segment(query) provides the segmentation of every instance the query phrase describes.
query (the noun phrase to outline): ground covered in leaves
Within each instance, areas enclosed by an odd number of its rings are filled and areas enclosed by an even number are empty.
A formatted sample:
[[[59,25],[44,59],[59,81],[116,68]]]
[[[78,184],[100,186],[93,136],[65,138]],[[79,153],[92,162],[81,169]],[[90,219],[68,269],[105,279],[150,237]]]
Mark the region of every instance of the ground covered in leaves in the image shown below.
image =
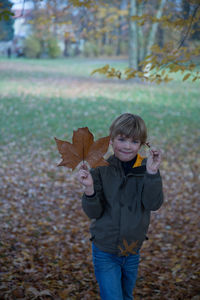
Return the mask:
[[[30,148],[29,154],[20,158],[20,154],[16,152],[12,158],[14,163],[8,164],[6,156],[1,157],[0,182],[1,187],[0,218],[1,237],[0,246],[0,275],[1,279],[0,292],[0,299],[98,299],[98,288],[94,276],[91,258],[91,248],[88,231],[89,221],[82,211],[80,199],[82,190],[73,173],[65,168],[56,168],[57,161],[44,152],[32,153]],[[165,160],[161,171],[164,179],[165,203],[158,212],[153,213],[151,226],[149,232],[149,241],[145,242],[141,255],[140,269],[135,292],[136,299],[198,299],[199,255],[198,201],[200,196],[198,182],[198,166],[187,164],[182,166],[172,152]],[[12,156],[12,146],[5,148],[5,153]]]
[[[56,68],[52,68],[50,72],[46,72],[47,65],[42,67],[42,63],[21,61],[1,63],[0,107],[4,114],[0,120],[1,128],[0,159],[0,300],[31,299],[75,300],[100,299],[97,285],[93,271],[89,230],[89,221],[82,211],[80,198],[83,191],[73,172],[63,167],[57,168],[60,158],[53,137],[69,140],[73,129],[83,126],[87,126],[97,133],[97,138],[105,136],[108,125],[113,117],[125,111],[136,111],[144,117],[155,136],[151,137],[151,143],[159,145],[163,150],[163,162],[161,168],[164,186],[165,202],[159,211],[152,214],[152,220],[148,235],[149,240],[145,242],[141,252],[141,261],[135,291],[135,299],[160,300],[200,300],[199,277],[200,272],[199,253],[199,201],[200,197],[199,184],[200,165],[199,154],[199,138],[197,130],[198,112],[197,100],[199,94],[196,88],[188,86],[187,90],[177,85],[158,87],[99,82],[85,80],[65,78],[62,72],[65,67],[54,74]],[[66,130],[68,135],[63,136]],[[41,73],[45,71],[48,76]]]

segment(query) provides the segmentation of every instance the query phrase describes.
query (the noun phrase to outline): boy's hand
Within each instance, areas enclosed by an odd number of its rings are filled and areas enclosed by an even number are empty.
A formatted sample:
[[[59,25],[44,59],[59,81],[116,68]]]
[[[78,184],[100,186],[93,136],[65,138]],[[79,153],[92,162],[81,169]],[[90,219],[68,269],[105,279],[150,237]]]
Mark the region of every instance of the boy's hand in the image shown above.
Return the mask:
[[[83,164],[80,168],[77,174],[77,178],[81,184],[83,184],[85,187],[85,194],[89,196],[89,195],[93,195],[94,193],[94,188],[93,179],[88,169],[87,165]]]
[[[151,174],[156,174],[160,165],[161,161],[161,150],[153,148],[151,148],[149,152],[149,155],[147,161],[146,168],[148,173]]]

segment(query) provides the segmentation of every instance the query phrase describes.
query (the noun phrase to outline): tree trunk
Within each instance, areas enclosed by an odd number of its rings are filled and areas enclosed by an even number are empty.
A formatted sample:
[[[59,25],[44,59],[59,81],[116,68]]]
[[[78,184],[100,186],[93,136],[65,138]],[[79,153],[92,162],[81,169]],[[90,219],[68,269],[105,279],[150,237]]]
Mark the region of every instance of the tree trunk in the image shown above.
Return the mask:
[[[123,21],[124,18],[120,15],[119,14],[118,21],[119,26],[118,24],[117,42],[116,55],[118,55],[122,54],[122,48],[121,50],[123,41],[122,37],[123,39],[122,33],[123,35],[122,31]],[[119,11],[124,9],[124,8],[126,5],[126,1],[122,0],[121,0],[118,5],[118,7]]]
[[[129,3],[129,67],[137,70],[138,68],[138,29],[137,22],[131,20],[131,16],[133,16],[137,15],[137,5],[136,0],[130,0]]]
[[[104,55],[105,54],[104,51],[105,53],[105,48],[104,46],[109,44],[108,32],[107,31],[103,33],[102,38],[100,45],[101,53],[102,54]],[[105,28],[106,24],[105,17],[103,17],[101,23],[102,21],[102,28]]]
[[[183,17],[184,19],[188,19],[190,12],[190,5],[189,1],[185,0],[182,0],[182,7]]]
[[[157,37],[159,47],[162,48],[164,44],[164,32],[163,28],[159,27],[158,30],[158,39]]]
[[[149,33],[147,45],[147,47],[146,51],[145,56],[147,56],[151,54],[151,47],[154,45],[155,41],[156,34],[158,27],[159,23],[157,22],[158,23],[153,23],[151,29]],[[157,19],[161,18],[166,0],[161,0],[159,7],[157,11],[156,17]]]
[[[117,56],[121,54],[121,50],[122,38],[122,16],[119,16],[118,20],[119,24],[117,36],[117,45],[116,54]]]
[[[70,42],[69,42],[68,38],[65,38],[64,41],[64,53],[63,53],[65,57],[68,57],[69,55],[68,49],[69,47]]]
[[[138,54],[139,62],[140,62],[144,59],[145,51],[145,39],[143,30],[143,26],[138,26]],[[138,9],[138,16],[142,16],[144,12],[144,2],[143,0],[140,4],[139,2]]]

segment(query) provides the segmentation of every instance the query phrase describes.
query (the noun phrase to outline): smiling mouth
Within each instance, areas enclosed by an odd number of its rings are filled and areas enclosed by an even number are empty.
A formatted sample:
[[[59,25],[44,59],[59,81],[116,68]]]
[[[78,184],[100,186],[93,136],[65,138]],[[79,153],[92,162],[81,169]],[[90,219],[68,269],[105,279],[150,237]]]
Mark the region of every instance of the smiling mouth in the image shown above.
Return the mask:
[[[119,151],[123,154],[132,154],[132,152]]]

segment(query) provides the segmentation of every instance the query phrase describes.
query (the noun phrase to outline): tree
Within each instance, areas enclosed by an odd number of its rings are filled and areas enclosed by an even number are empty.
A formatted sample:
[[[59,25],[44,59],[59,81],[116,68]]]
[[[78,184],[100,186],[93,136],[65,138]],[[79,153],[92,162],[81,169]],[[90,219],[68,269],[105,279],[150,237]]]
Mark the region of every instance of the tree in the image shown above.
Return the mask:
[[[127,2],[126,0],[122,0],[118,2],[118,29],[117,40],[117,44],[116,55],[124,54],[122,49],[123,45],[123,38],[122,40],[123,34],[123,27],[126,23],[125,17],[124,14],[126,14],[126,10]]]
[[[1,0],[0,7],[0,40],[7,41],[12,40],[14,32],[13,25],[14,20],[10,17],[14,14],[11,12],[12,6],[13,4],[8,0]]]
[[[140,62],[144,60],[145,56],[151,55],[151,47],[154,45],[157,31],[158,31],[158,22],[153,23],[150,27],[147,34],[145,36],[145,32],[141,32],[141,26],[138,25],[137,18],[135,21],[135,16],[141,16],[145,13],[145,9],[147,5],[145,6],[143,1],[139,2],[136,0],[130,0],[129,17],[129,67],[140,71]],[[156,19],[160,19],[163,13],[164,5],[165,7],[166,0],[161,0],[160,2],[154,9],[156,15]],[[157,3],[155,2],[151,5],[152,7]],[[144,36],[145,38],[146,41],[144,41]]]
[[[170,75],[179,71],[181,72],[183,81],[192,78],[192,81],[200,80],[200,75],[197,66],[197,59],[200,53],[200,45],[192,43],[191,33],[194,36],[199,33],[200,4],[199,0],[188,0],[190,10],[187,9],[187,13],[183,13],[183,8],[186,9],[186,6],[180,1],[160,0],[155,8],[155,1],[147,3],[142,0],[130,0],[129,11],[129,28],[130,38],[129,57],[130,67],[125,70],[125,78],[128,79],[138,77],[144,80],[153,81],[159,83],[163,81],[167,82],[173,79]],[[98,72],[104,74],[109,77],[122,77],[121,71],[107,65],[99,69],[93,71],[93,73]],[[165,42],[159,46],[157,40],[156,33],[159,27],[160,26],[165,32],[169,32],[172,37],[172,31],[175,38]],[[167,2],[167,6],[164,11],[164,6]],[[150,70],[145,67],[150,66]],[[172,9],[173,4],[173,14],[171,13]],[[148,12],[145,14],[145,8]],[[148,10],[150,5],[151,11]],[[142,45],[141,51],[140,50],[140,45]],[[176,39],[178,35],[179,40]]]
[[[133,16],[137,15],[137,1],[135,0],[131,0],[129,4],[130,5],[129,10],[129,67],[137,70],[138,66],[138,61],[139,63],[138,56],[138,30],[136,21],[133,21],[132,18]]]

